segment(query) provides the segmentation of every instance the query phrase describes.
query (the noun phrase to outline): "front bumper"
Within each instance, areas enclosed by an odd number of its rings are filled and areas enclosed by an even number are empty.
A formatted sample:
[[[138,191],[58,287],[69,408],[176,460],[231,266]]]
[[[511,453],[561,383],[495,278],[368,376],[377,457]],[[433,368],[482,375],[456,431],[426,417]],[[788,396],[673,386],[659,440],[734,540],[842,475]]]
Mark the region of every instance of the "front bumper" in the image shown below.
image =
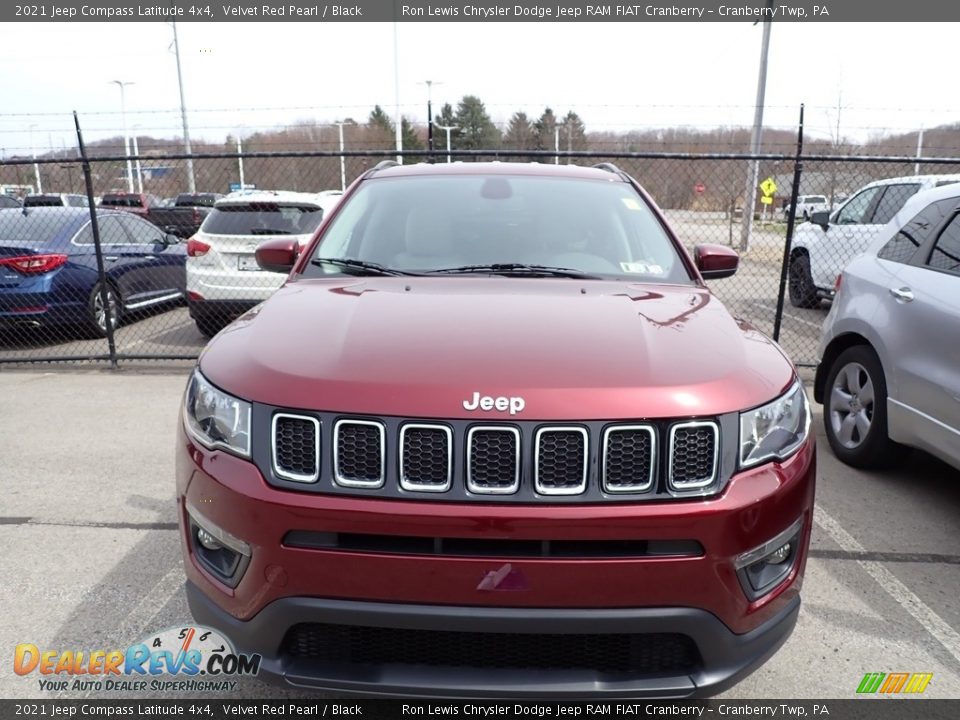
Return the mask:
[[[460,607],[363,602],[299,597],[276,600],[247,622],[235,619],[212,602],[197,586],[188,581],[186,588],[190,610],[199,624],[220,630],[233,641],[237,652],[257,652],[265,656],[259,670],[262,678],[291,686],[366,696],[405,697],[483,698],[488,697],[570,699],[588,697],[707,697],[727,689],[761,665],[785,642],[795,626],[801,602],[796,596],[775,615],[749,633],[735,634],[709,612],[692,608],[584,609]],[[703,662],[691,672],[640,677],[582,669],[561,670],[434,667],[413,664],[367,665],[334,664],[284,656],[282,642],[293,623],[322,623],[449,633],[574,634],[682,634],[694,640]]]

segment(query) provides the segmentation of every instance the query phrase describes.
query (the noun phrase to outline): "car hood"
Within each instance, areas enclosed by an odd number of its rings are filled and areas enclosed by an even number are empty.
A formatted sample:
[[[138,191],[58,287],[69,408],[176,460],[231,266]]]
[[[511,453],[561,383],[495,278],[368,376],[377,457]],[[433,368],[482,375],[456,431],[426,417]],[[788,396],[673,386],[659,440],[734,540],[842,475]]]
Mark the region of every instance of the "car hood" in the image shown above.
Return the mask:
[[[781,394],[794,379],[794,369],[775,344],[750,325],[734,320],[716,298],[703,288],[557,279],[468,277],[434,278],[377,277],[290,281],[266,302],[221,332],[202,353],[199,367],[212,383],[241,398],[286,407],[348,413],[424,417],[534,420],[615,419],[713,415],[758,406]],[[512,416],[509,410],[467,410],[463,405],[475,395],[523,399],[523,410]]]

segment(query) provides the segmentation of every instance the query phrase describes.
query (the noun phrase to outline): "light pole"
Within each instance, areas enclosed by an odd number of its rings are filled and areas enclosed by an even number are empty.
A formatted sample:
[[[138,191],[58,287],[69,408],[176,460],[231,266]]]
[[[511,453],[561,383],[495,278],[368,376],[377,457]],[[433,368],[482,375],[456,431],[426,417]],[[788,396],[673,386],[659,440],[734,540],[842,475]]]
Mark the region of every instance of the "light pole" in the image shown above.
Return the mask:
[[[245,190],[245,182],[242,152],[243,154],[242,143],[242,129],[237,131],[237,146],[238,162],[239,178],[240,190]]]
[[[139,156],[138,135],[137,130],[141,127],[138,125],[134,125],[134,132],[132,138],[133,155],[136,156],[135,163],[135,169],[137,180],[138,193],[143,193],[143,181],[140,158]]]
[[[762,131],[765,91],[770,34],[772,22],[766,19],[763,24],[763,34],[759,69],[754,123],[751,138],[751,155],[759,155],[762,139]],[[759,160],[753,160],[750,164],[748,169],[741,229],[740,249],[743,253],[749,250],[752,230],[753,218],[759,172]],[[772,8],[773,0],[768,0],[767,7]]]
[[[118,86],[120,90],[121,108],[121,112],[124,140],[124,147],[126,158],[128,192],[133,193],[134,189],[133,182],[133,172],[132,163],[130,159],[131,150],[130,145],[130,138],[127,126],[125,99],[125,87],[134,84],[132,81],[113,80],[109,82]]]
[[[457,126],[442,126],[438,124],[436,125],[437,129],[446,131],[447,164],[451,163],[451,131],[461,129]]]
[[[427,85],[428,95],[427,111],[428,117],[428,149],[431,153],[434,149],[434,143],[432,113],[432,84],[442,84],[441,82],[429,80],[423,82],[417,84],[423,84]]]
[[[344,133],[343,126],[349,123],[341,121],[334,123],[338,128],[339,132],[340,164],[341,184],[341,190],[345,192],[345,159],[344,152],[345,148],[344,139]]]
[[[41,178],[38,163],[34,162],[35,181],[37,186],[37,193],[42,194],[43,192]],[[30,138],[31,154],[33,159],[36,160],[36,155],[33,136],[33,129],[38,126],[34,124],[29,125],[30,133]]]
[[[393,25],[394,72],[395,92],[395,132],[396,150],[398,151],[397,162],[402,165],[403,163],[403,156],[399,153],[403,151],[402,140],[402,118],[400,110],[400,88],[399,65],[398,42],[398,23],[394,20]]]
[[[922,156],[923,144],[924,131],[924,127],[922,125],[919,130],[916,154],[917,161],[915,164],[915,176],[920,175],[920,165],[919,160]]]
[[[185,152],[188,156],[192,155],[191,145],[188,125],[181,66],[176,22],[172,20],[171,24],[173,29],[173,45],[176,61],[181,113]],[[196,193],[196,187],[192,157],[187,157],[188,184],[188,189],[190,193]]]

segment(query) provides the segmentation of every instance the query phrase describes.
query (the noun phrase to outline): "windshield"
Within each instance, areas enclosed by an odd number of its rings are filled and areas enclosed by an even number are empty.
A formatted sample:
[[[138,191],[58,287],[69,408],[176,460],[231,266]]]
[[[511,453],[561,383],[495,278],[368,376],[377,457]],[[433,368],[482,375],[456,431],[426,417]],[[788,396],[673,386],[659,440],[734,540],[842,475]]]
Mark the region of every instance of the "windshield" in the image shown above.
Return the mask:
[[[568,269],[586,275],[629,280],[693,284],[689,274],[657,217],[631,186],[623,182],[562,177],[479,175],[465,176],[429,176],[374,179],[363,184],[332,221],[312,259],[334,258],[358,260],[397,270],[427,272],[474,266],[534,265]],[[310,276],[343,274],[348,269],[334,263],[314,263],[304,272]],[[490,269],[500,274],[520,274],[521,269]]]
[[[282,205],[275,203],[260,203],[222,205],[214,208],[203,223],[201,229],[205,233],[219,235],[256,235],[287,234],[297,235],[312,234],[320,224],[323,216],[322,208],[306,205]]]

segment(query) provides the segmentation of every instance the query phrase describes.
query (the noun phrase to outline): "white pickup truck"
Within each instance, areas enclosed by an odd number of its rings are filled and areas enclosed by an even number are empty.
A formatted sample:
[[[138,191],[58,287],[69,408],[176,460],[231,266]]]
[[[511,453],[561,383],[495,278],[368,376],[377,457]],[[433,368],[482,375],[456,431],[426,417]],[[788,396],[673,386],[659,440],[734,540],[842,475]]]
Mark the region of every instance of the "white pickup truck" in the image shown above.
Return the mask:
[[[830,209],[828,198],[823,195],[800,195],[797,200],[797,205],[796,216],[797,220],[808,221],[815,212],[825,211]],[[786,205],[783,210],[785,219],[789,213],[789,205]]]

